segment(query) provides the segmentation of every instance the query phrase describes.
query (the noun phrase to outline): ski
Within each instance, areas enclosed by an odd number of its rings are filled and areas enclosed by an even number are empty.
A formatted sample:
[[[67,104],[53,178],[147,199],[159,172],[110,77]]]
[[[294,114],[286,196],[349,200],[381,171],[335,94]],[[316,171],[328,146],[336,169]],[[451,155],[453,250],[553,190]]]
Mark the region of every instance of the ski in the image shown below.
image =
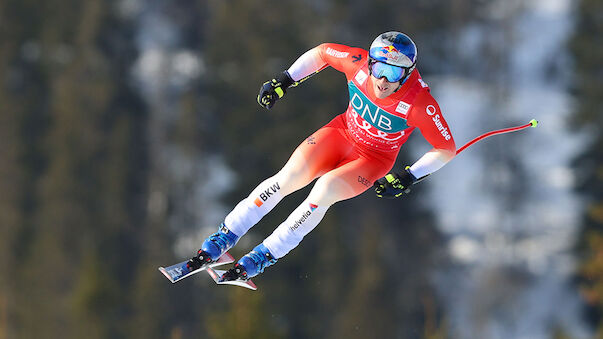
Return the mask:
[[[227,271],[223,270],[215,270],[211,267],[207,267],[207,272],[219,286],[223,284],[239,286],[253,290],[257,290],[257,286],[250,280],[244,280],[240,279],[229,281],[222,281],[221,276]]]
[[[234,258],[228,253],[224,253],[217,261],[207,264],[193,271],[190,271],[187,266],[188,260],[181,262],[171,266],[165,267],[158,267],[159,271],[165,275],[173,284],[187,277],[206,269],[210,269],[211,267],[223,265],[228,264],[234,262]]]

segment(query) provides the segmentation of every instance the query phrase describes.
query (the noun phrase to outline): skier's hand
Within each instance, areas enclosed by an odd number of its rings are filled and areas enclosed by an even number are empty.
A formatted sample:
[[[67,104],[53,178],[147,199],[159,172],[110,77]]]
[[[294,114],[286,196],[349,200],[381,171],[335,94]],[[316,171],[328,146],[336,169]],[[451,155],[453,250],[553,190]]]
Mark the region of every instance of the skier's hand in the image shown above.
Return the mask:
[[[409,167],[406,167],[403,171],[399,172],[392,172],[374,182],[374,186],[377,197],[389,198],[391,199],[396,198],[406,193],[406,194],[410,192],[410,188],[418,179],[409,171]]]
[[[282,98],[286,94],[286,89],[294,83],[287,71],[285,71],[269,81],[265,82],[262,86],[258,95],[257,100],[260,105],[266,109],[270,109],[278,99]]]

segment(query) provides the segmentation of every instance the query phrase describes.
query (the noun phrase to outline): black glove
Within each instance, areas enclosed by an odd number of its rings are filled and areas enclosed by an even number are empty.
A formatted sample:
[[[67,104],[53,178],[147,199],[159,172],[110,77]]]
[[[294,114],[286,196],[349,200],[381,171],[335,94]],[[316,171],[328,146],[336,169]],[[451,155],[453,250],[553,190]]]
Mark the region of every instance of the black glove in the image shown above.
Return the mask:
[[[402,194],[409,193],[411,185],[415,183],[418,179],[409,171],[409,167],[406,167],[403,171],[399,172],[392,172],[374,182],[374,186],[377,197],[392,198],[396,198],[402,195]]]
[[[273,79],[264,83],[261,88],[257,98],[258,103],[263,107],[269,109],[273,106],[276,101],[284,96],[288,87],[295,83],[295,82],[288,73],[289,72],[285,71],[278,75]]]

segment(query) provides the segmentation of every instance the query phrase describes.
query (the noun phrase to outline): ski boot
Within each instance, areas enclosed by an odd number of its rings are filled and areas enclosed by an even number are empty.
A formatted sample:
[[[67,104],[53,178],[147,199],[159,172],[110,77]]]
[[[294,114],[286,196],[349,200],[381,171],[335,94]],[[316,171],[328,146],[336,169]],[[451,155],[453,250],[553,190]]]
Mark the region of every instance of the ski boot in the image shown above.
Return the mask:
[[[187,263],[187,268],[191,271],[197,270],[203,266],[216,261],[227,251],[237,243],[239,237],[233,233],[222,223],[217,232],[209,236],[203,243],[201,249],[198,250],[197,255],[191,258]]]
[[[239,280],[246,281],[255,276],[263,272],[265,268],[272,265],[278,261],[262,243],[254,248],[251,252],[242,257],[235,265],[234,267],[224,273],[219,281],[228,281]]]

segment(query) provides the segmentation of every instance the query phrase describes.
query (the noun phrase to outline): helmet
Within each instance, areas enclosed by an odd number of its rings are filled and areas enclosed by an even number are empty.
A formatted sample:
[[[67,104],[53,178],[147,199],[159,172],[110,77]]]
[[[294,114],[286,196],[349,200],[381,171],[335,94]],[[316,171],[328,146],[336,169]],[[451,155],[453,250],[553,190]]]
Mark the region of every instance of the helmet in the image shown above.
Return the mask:
[[[378,36],[372,43],[369,50],[369,71],[378,78],[385,76],[391,82],[400,81],[407,78],[416,66],[417,50],[415,43],[406,35],[400,32],[393,31],[384,33]],[[396,67],[389,67],[386,65],[394,66]]]

